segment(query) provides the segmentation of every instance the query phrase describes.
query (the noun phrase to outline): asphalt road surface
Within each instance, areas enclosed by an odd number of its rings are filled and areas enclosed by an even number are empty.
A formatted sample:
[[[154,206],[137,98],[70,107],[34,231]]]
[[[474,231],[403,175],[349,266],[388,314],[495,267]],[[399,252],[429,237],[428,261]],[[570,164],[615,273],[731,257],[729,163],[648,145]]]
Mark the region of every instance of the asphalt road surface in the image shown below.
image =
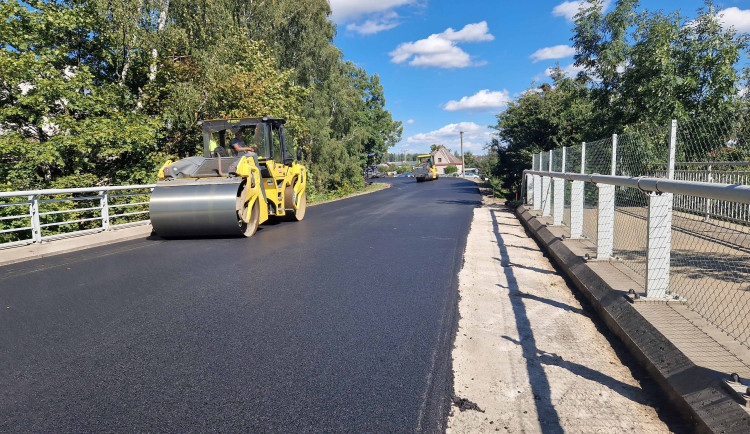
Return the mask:
[[[413,178],[390,179],[391,189],[309,208],[304,221],[264,225],[253,238],[167,240],[151,237],[0,268],[0,432],[145,431],[381,432],[438,431],[444,429],[452,388],[450,353],[457,320],[457,278],[472,214],[481,199],[473,182],[448,178],[417,184]]]

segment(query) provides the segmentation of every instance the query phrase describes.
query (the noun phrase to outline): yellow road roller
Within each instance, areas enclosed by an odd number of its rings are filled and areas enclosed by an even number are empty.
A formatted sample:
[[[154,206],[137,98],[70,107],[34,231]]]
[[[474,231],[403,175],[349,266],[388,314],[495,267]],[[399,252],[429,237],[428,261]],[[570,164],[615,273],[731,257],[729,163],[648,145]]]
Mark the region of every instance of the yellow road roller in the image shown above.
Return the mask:
[[[417,182],[421,182],[434,180],[438,179],[437,169],[434,163],[434,159],[432,155],[428,154],[418,155],[417,160],[417,164],[413,171],[413,174]]]
[[[158,181],[150,198],[150,212],[151,222],[155,233],[165,238],[209,236],[253,236],[259,225],[274,216],[300,221],[305,217],[307,175],[305,167],[300,164],[301,152],[297,151],[296,160],[288,149],[283,119],[263,117],[259,118],[227,119],[198,121],[202,125],[204,156],[196,156],[174,161],[168,160],[158,171]]]

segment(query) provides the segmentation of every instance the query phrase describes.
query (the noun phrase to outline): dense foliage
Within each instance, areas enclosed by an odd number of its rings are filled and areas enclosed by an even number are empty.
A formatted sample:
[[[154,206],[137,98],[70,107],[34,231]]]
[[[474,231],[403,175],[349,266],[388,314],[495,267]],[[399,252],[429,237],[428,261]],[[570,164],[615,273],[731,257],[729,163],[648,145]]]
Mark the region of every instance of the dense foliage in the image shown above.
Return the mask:
[[[294,144],[303,148],[311,174],[309,186],[320,192],[363,187],[362,172],[369,155],[381,155],[400,138],[402,128],[385,108],[384,92],[378,77],[342,59],[342,54],[332,43],[337,28],[328,18],[331,10],[326,0],[222,1],[170,0],[91,0],[1,0],[0,5],[0,178],[4,190],[154,182],[157,168],[165,159],[200,154],[200,131],[195,121],[202,118],[271,116],[287,118]]]
[[[680,121],[699,117],[707,123],[733,116],[748,107],[746,73],[738,70],[738,63],[748,50],[748,36],[721,27],[715,6],[708,2],[695,20],[688,20],[679,13],[638,11],[639,2],[635,0],[619,0],[611,12],[603,14],[601,1],[593,1],[577,15],[572,40],[576,50],[575,65],[584,69],[574,77],[566,76],[559,67],[552,70],[552,84],[531,87],[497,116],[496,136],[489,145],[490,157],[497,160],[490,170],[493,176],[502,179],[503,187],[513,195],[519,190],[522,170],[529,168],[533,153],[603,138],[615,133],[622,133],[646,123],[667,126],[671,118]]]

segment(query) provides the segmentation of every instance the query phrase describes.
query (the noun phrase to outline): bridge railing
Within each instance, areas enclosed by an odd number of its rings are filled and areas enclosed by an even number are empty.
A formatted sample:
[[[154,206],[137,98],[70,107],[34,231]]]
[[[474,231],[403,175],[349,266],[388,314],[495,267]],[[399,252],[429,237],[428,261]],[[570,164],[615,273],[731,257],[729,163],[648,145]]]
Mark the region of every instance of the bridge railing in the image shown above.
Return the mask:
[[[102,231],[134,225],[144,224],[148,222],[148,203],[154,184],[138,185],[40,190],[0,192],[0,247],[37,243],[69,236]]]
[[[548,224],[564,226],[570,239],[585,239],[592,243],[598,259],[618,261],[634,271],[635,290],[648,299],[680,301],[750,349],[750,233],[750,156],[750,129],[743,119],[721,119],[707,126],[698,120],[679,125],[674,120],[668,128],[654,126],[629,129],[626,133],[601,140],[534,154],[532,169],[524,172],[526,202],[550,219]]]

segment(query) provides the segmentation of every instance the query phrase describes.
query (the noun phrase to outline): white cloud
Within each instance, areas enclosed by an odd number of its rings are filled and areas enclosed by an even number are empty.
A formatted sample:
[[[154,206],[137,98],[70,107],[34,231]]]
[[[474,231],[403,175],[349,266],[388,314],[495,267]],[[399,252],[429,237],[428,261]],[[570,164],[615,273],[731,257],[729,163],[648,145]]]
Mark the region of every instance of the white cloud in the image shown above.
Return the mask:
[[[455,31],[451,28],[449,28],[440,35],[446,39],[456,42],[480,42],[491,41],[495,39],[493,35],[489,33],[488,25],[486,21],[472,24],[467,24],[464,28],[459,31]]]
[[[573,56],[576,52],[574,48],[568,45],[557,45],[555,46],[542,48],[533,53],[530,57],[533,61],[535,63],[542,60],[559,59]]]
[[[414,119],[410,119],[405,122],[405,123],[409,125],[413,124],[415,123]]]
[[[394,9],[399,7],[411,5],[418,5],[422,0],[380,0],[376,2],[369,0],[329,0],[332,12],[331,19],[339,24],[349,23],[345,27],[347,31],[358,33],[361,35],[370,35],[394,28],[401,24],[398,20],[399,16]]]
[[[413,42],[402,43],[396,49],[390,53],[391,62],[399,64],[409,60],[409,64],[413,66],[452,68],[460,68],[472,66],[481,66],[487,62],[473,62],[470,55],[456,45],[461,42],[480,42],[494,40],[494,36],[490,34],[487,24],[484,20],[483,22],[466,25],[463,29],[456,31],[450,28],[440,34],[433,34],[426,38]]]
[[[351,23],[346,26],[346,29],[363,35],[368,35],[378,33],[385,30],[389,30],[399,25],[397,22],[388,20],[367,20],[360,24]]]
[[[465,96],[458,101],[452,100],[445,104],[444,110],[448,111],[469,110],[484,110],[506,106],[510,101],[509,93],[507,90],[490,92],[489,89],[484,89],[471,96]]]
[[[742,10],[736,7],[730,7],[720,11],[717,15],[722,26],[725,28],[733,27],[737,32],[744,33],[750,32],[750,10]]]
[[[430,132],[413,135],[406,139],[406,143],[416,145],[428,145],[436,144],[443,145],[453,150],[460,150],[460,131],[464,131],[464,150],[470,150],[473,152],[481,152],[493,133],[489,128],[477,124],[473,122],[461,122],[459,123],[449,124],[439,129]]]
[[[364,15],[375,13],[381,13],[389,11],[397,7],[416,3],[418,0],[380,0],[376,1],[368,0],[328,0],[332,11],[331,17],[334,22],[342,22],[348,20],[354,20]]]
[[[582,0],[574,0],[572,1],[564,1],[563,3],[559,4],[553,8],[552,12],[552,16],[563,17],[567,20],[572,22],[576,14],[578,14],[579,10],[586,7],[590,6],[590,2]],[[603,10],[607,9],[611,1],[612,0],[605,0],[603,3]]]

